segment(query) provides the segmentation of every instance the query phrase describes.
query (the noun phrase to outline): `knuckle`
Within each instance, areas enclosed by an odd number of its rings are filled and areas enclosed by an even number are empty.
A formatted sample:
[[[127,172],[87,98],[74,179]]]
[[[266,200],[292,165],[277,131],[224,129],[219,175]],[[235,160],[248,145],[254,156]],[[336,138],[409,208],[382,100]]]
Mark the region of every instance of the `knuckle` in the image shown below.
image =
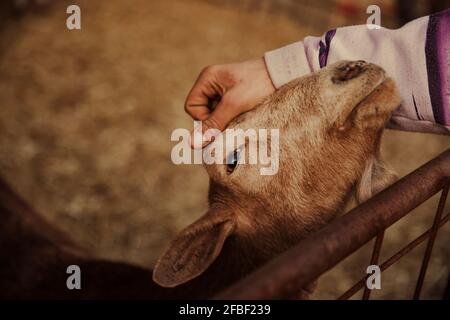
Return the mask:
[[[216,65],[210,65],[203,68],[203,69],[201,73],[206,75],[210,75],[216,73],[217,71],[218,66]]]
[[[206,75],[210,73],[210,66],[207,66],[205,67],[201,70],[200,75]]]

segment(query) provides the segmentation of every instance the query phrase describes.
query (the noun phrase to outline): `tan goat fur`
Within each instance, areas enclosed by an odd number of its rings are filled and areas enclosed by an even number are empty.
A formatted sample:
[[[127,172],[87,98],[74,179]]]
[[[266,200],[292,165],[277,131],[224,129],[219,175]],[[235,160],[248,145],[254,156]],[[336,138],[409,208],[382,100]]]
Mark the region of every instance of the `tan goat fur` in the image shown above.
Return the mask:
[[[209,210],[205,215],[181,232],[157,262],[153,275],[154,282],[166,287],[174,287],[198,277],[208,278],[212,293],[243,277],[249,272],[301,240],[327,223],[341,212],[352,195],[362,202],[391,183],[395,175],[385,166],[380,158],[380,138],[391,113],[400,103],[394,83],[379,66],[360,61],[354,62],[342,61],[288,83],[262,102],[257,108],[238,117],[227,127],[245,129],[276,128],[280,129],[279,158],[279,172],[274,175],[259,175],[261,164],[239,164],[230,175],[225,164],[206,165],[210,177]]]

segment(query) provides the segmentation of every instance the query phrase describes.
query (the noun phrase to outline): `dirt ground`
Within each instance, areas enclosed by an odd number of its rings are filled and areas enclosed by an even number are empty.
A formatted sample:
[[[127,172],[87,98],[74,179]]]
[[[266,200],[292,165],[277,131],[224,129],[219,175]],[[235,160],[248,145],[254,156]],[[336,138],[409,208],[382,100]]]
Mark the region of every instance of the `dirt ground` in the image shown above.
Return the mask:
[[[126,1],[76,1],[82,7],[82,31],[70,31],[65,28],[67,2],[61,1],[37,13],[30,13],[3,24],[0,35],[0,173],[31,203],[51,221],[70,234],[75,240],[98,256],[151,267],[160,253],[177,232],[201,215],[205,211],[208,178],[201,166],[175,166],[170,159],[171,143],[170,134],[176,127],[192,128],[192,121],[183,112],[184,98],[201,68],[209,64],[241,60],[261,56],[264,52],[301,39],[310,34],[319,35],[334,25],[307,26],[281,11],[269,10],[266,4],[254,10],[241,6],[219,5],[214,1],[189,0],[151,1],[140,0]],[[443,136],[387,131],[383,143],[385,156],[401,177],[450,147],[450,138]],[[374,293],[373,298],[409,298],[413,290],[424,246],[422,245],[382,275],[382,289]],[[364,274],[370,258],[370,248],[363,248],[324,276],[314,297],[328,299],[334,298]],[[382,258],[386,258],[430,226],[437,203],[434,197],[404,220],[390,228],[386,236]],[[450,255],[450,224],[441,230],[434,250],[423,298],[439,298],[449,269]]]

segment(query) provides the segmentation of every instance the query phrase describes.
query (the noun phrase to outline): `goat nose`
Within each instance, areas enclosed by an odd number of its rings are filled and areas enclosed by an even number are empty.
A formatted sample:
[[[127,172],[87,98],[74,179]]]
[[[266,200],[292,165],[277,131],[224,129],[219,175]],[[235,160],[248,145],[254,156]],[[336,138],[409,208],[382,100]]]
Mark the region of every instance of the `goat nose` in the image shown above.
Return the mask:
[[[356,77],[362,73],[364,69],[362,68],[367,64],[366,62],[362,60],[357,60],[359,61],[354,61],[347,63],[344,65],[337,68],[335,73],[332,78],[332,82],[335,83],[339,83],[350,80]]]

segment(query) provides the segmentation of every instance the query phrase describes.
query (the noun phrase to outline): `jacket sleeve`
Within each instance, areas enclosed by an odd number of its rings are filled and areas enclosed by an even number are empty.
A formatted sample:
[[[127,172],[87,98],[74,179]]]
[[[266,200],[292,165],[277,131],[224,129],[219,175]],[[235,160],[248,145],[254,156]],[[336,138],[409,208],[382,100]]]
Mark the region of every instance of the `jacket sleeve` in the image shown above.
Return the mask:
[[[310,72],[316,71],[331,63],[341,60],[363,60],[380,65],[396,82],[402,98],[402,103],[392,116],[388,127],[402,130],[435,133],[450,134],[450,9],[446,11],[414,20],[399,29],[393,30],[384,28],[370,29],[366,25],[352,26],[330,30],[321,37],[307,37],[303,40],[265,54],[265,61],[274,86],[278,88],[291,80]]]

